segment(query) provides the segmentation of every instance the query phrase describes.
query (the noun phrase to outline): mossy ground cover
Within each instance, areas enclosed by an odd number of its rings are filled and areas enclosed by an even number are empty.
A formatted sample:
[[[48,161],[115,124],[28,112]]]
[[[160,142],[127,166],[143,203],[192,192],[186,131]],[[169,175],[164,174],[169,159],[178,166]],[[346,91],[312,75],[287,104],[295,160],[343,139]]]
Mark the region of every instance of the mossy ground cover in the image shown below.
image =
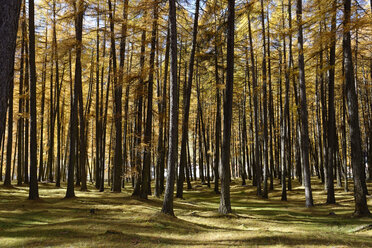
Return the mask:
[[[248,182],[249,186],[241,186],[239,179],[233,182],[231,188],[233,214],[226,216],[218,215],[219,196],[206,186],[194,182],[192,190],[185,190],[183,199],[174,199],[176,219],[159,213],[163,200],[150,196],[148,201],[131,197],[131,187],[127,187],[122,193],[110,193],[108,187],[103,194],[90,185],[88,193],[76,190],[77,198],[64,200],[65,187],[57,188],[52,184],[40,184],[40,201],[27,201],[28,185],[8,187],[0,186],[0,247],[173,247],[250,247],[263,246],[286,247],[372,247],[372,231],[368,226],[372,224],[372,218],[352,218],[354,204],[352,191],[347,193],[340,188],[336,188],[336,205],[325,205],[326,195],[320,182],[314,179],[312,183],[315,207],[305,208],[304,189],[294,180],[293,190],[288,192],[288,202],[280,201],[280,185],[276,184],[274,191],[270,191],[269,199],[263,199],[256,196],[256,189]],[[372,211],[372,199],[369,195],[367,203]],[[372,193],[372,183],[368,183],[368,189]]]

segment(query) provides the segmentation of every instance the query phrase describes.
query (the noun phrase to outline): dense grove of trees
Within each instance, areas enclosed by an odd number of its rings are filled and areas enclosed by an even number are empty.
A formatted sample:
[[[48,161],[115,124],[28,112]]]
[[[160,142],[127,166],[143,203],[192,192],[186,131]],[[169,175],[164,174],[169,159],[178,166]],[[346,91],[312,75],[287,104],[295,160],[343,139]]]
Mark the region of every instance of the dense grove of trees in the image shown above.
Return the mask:
[[[177,1],[81,0],[72,1],[52,0],[22,0],[9,1],[1,0],[0,5],[0,123],[0,179],[8,187],[17,179],[17,185],[30,184],[29,199],[39,199],[38,182],[46,181],[60,187],[62,182],[67,182],[66,198],[75,197],[75,189],[86,190],[89,182],[102,192],[107,184],[113,192],[121,192],[123,187],[133,188],[133,196],[147,199],[149,195],[164,196],[162,212],[173,216],[173,197],[183,198],[183,191],[192,188],[192,181],[205,185],[220,196],[219,213],[231,214],[230,185],[231,179],[240,178],[243,185],[251,183],[256,188],[258,197],[269,198],[276,179],[280,181],[283,201],[287,201],[287,191],[292,190],[292,180],[298,180],[304,187],[307,208],[314,206],[311,181],[315,176],[323,183],[328,204],[336,203],[334,187],[354,188],[355,216],[369,215],[366,180],[372,180],[372,11],[371,2],[345,0],[303,0],[239,1]]]

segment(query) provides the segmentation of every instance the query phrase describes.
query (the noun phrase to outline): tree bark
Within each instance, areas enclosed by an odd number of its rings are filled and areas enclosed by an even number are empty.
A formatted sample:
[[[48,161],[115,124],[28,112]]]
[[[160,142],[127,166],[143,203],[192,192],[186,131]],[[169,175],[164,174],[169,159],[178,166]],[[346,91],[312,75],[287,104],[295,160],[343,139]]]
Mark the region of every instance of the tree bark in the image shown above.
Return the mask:
[[[35,35],[34,12],[34,0],[29,0],[29,46],[30,56],[29,60],[30,66],[30,119],[30,165],[30,169],[29,200],[35,200],[39,199],[38,187],[37,174],[37,123],[36,100],[36,74],[35,51]]]
[[[220,167],[221,187],[221,195],[220,200],[219,213],[223,214],[227,214],[232,212],[231,208],[230,197],[230,153],[231,132],[232,112],[233,94],[234,72],[234,44],[235,14],[235,0],[230,0],[228,1],[227,40],[227,55],[226,86],[224,102],[224,118],[223,123],[224,123],[222,151],[222,162]]]
[[[343,0],[344,9],[343,28],[343,58],[345,71],[344,72],[348,108],[350,137],[351,145],[351,163],[353,172],[354,182],[355,216],[366,216],[370,214],[367,204],[366,195],[364,190],[365,180],[363,176],[364,165],[362,159],[361,135],[359,125],[358,101],[355,87],[353,66],[351,44],[350,20],[351,12],[351,0]]]
[[[143,199],[147,199],[147,197],[151,192],[150,184],[151,176],[150,172],[151,168],[150,169],[151,163],[151,154],[152,144],[151,140],[152,132],[152,119],[153,103],[152,105],[153,97],[154,70],[156,39],[157,30],[158,22],[158,0],[154,0],[153,18],[151,40],[150,63],[148,86],[147,93],[147,108],[144,141],[145,145],[144,152],[144,157],[142,175],[141,190],[140,197]]]
[[[75,86],[76,90],[79,109],[78,109],[80,129],[79,130],[79,153],[79,157],[78,164],[80,169],[76,175],[80,175],[81,183],[81,190],[86,192],[87,188],[86,181],[87,176],[86,169],[86,162],[87,150],[85,132],[86,118],[85,120],[84,109],[83,97],[82,86],[82,67],[81,63],[82,43],[83,18],[85,10],[84,1],[79,0],[77,8],[77,14],[75,26],[77,41],[76,55],[75,70]]]
[[[16,46],[16,42],[18,27],[18,22],[21,6],[22,0],[17,0],[11,1],[1,0],[0,17],[0,37],[2,37],[0,43],[0,77],[3,81],[0,85],[0,137],[5,133],[6,117],[9,95],[10,97],[10,90],[13,86],[14,64],[15,52]]]
[[[300,114],[301,124],[301,144],[303,159],[303,165],[304,183],[305,189],[306,207],[313,207],[313,199],[312,195],[310,175],[309,154],[309,145],[308,122],[308,116],[306,96],[305,71],[304,59],[303,50],[303,41],[302,18],[302,0],[297,0],[297,7],[296,11],[297,15],[298,35],[298,47],[299,53],[298,58],[299,76],[300,98],[300,108],[301,116]]]
[[[263,99],[263,107],[262,105],[263,111],[263,166],[264,164],[263,171],[263,178],[264,182],[263,187],[263,192],[262,196],[265,198],[268,198],[268,181],[267,183],[268,177],[268,140],[267,107],[267,91],[266,86],[267,82],[266,67],[266,41],[265,26],[265,22],[263,0],[261,0],[261,16],[262,30],[263,50],[262,73],[262,77],[263,83],[262,81]]]
[[[121,192],[122,163],[122,82],[118,82],[117,73],[116,50],[115,42],[114,23],[114,13],[112,7],[111,0],[108,0],[109,12],[110,25],[111,39],[111,54],[113,69],[113,76],[114,98],[114,112],[115,134],[114,162],[113,169],[113,177],[112,192]],[[121,40],[121,50],[124,49],[122,44],[123,40]],[[120,50],[120,56],[124,55]],[[121,39],[125,39],[122,35]]]
[[[22,185],[22,169],[24,166],[24,155],[23,151],[24,149],[23,145],[24,131],[23,107],[24,104],[23,101],[24,89],[23,91],[24,75],[25,70],[24,67],[24,60],[25,54],[24,52],[26,44],[25,42],[26,30],[26,11],[25,4],[23,4],[22,13],[22,22],[21,26],[22,30],[21,55],[20,64],[20,69],[19,92],[19,107],[18,114],[19,112],[19,117],[17,125],[18,144],[17,171],[17,185]],[[28,84],[27,80],[25,83]]]
[[[158,91],[158,97],[162,96],[160,101],[158,105],[159,113],[159,130],[157,150],[158,154],[157,155],[157,162],[155,184],[155,196],[160,197],[164,190],[164,175],[164,168],[166,152],[165,150],[164,135],[164,130],[166,114],[166,102],[167,82],[168,74],[169,60],[170,32],[169,27],[167,31],[166,46],[164,66],[164,76],[163,81],[162,92]]]
[[[166,187],[163,204],[162,212],[169,215],[174,216],[173,205],[174,184],[176,171],[175,170],[176,165],[178,158],[178,114],[178,105],[179,107],[177,76],[177,32],[176,9],[176,0],[169,0],[169,10],[170,32],[170,76],[170,99],[169,116],[170,120],[169,125],[169,140],[168,169]]]
[[[250,50],[252,68],[253,94],[254,116],[254,128],[255,138],[254,143],[255,151],[254,172],[255,184],[257,187],[257,195],[260,196],[262,195],[261,184],[261,174],[259,150],[259,133],[258,112],[258,108],[257,91],[256,93],[257,87],[257,81],[255,65],[255,61],[253,49],[253,47],[251,25],[250,13],[248,13],[248,22]]]
[[[332,6],[331,34],[331,42],[329,60],[329,65],[328,76],[329,74],[328,83],[329,87],[328,92],[328,152],[327,175],[327,186],[326,184],[327,192],[327,204],[335,204],[334,183],[334,178],[333,173],[334,161],[336,153],[336,129],[335,118],[334,95],[335,65],[336,37],[336,18],[337,4],[336,0],[334,0]]]
[[[179,167],[179,177],[177,183],[177,192],[176,197],[183,198],[183,184],[185,175],[184,174],[184,169],[187,165],[187,152],[186,147],[188,139],[188,127],[190,107],[190,102],[192,83],[193,79],[194,65],[194,60],[196,47],[198,27],[199,9],[199,0],[196,0],[195,5],[195,11],[193,29],[192,40],[192,44],[189,62],[188,80],[184,87],[185,87],[185,97],[183,105],[183,111],[182,132],[181,151]]]

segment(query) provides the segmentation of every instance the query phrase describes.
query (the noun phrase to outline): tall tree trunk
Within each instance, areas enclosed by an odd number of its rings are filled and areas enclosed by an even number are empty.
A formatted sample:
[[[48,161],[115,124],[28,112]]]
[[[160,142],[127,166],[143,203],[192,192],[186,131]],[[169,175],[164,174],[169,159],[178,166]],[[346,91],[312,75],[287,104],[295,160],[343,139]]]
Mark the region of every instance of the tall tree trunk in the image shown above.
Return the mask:
[[[301,144],[303,159],[303,165],[304,183],[305,189],[306,207],[313,207],[313,199],[312,195],[310,175],[309,154],[309,145],[308,122],[308,116],[306,96],[305,71],[304,59],[303,50],[303,41],[302,18],[302,0],[297,0],[297,7],[296,11],[297,15],[298,35],[298,58],[299,76],[300,98],[300,108],[301,116],[300,114],[301,122],[301,133],[302,137],[301,140]]]
[[[102,136],[101,131],[101,119],[102,117],[100,113],[100,90],[103,91],[103,89],[99,87],[100,83],[99,77],[100,63],[100,48],[99,50],[100,40],[99,32],[100,26],[100,20],[99,3],[98,1],[97,12],[97,19],[96,24],[97,22],[96,51],[96,101],[95,110],[96,114],[95,119],[95,125],[96,129],[95,136],[95,144],[96,148],[95,153],[95,185],[96,189],[100,189],[100,174],[101,166],[103,166],[101,163],[101,155],[100,157],[101,151]]]
[[[141,40],[140,63],[140,78],[137,90],[137,113],[135,137],[136,137],[135,145],[136,155],[135,163],[136,175],[136,181],[134,189],[132,196],[140,196],[140,188],[142,179],[141,158],[141,153],[142,121],[143,105],[144,77],[145,56],[146,44],[146,31],[144,28],[142,31]]]
[[[214,53],[215,51],[214,58],[215,71],[216,91],[216,110],[215,133],[215,146],[214,169],[214,191],[217,195],[218,194],[220,193],[219,188],[219,176],[220,156],[221,124],[221,99],[220,88],[222,85],[219,79],[218,60],[218,48],[217,39],[219,36],[217,33],[217,21],[215,17],[215,33],[216,31],[214,46]],[[196,179],[196,174],[195,177]]]
[[[114,105],[114,111],[115,133],[115,143],[113,173],[113,179],[112,192],[121,192],[122,166],[122,82],[117,80],[117,73],[116,50],[115,42],[114,23],[114,14],[112,8],[111,0],[108,0],[109,12],[110,25],[111,39],[111,54],[113,69]],[[120,46],[120,60],[122,60],[123,58],[123,62],[120,61],[120,67],[119,71],[121,71],[124,64],[124,56],[125,51],[124,49],[125,39],[122,32],[122,36]]]
[[[35,51],[35,35],[34,12],[34,0],[29,0],[29,43],[30,59],[29,57],[30,69],[30,122],[31,126],[30,131],[30,169],[29,200],[35,200],[39,198],[38,188],[37,173],[37,123],[36,100],[36,74]]]
[[[59,83],[58,74],[58,69],[57,62],[58,64],[57,52],[58,54],[57,48],[56,25],[56,16],[55,18],[56,11],[55,6],[56,8],[56,0],[53,0],[53,10],[52,8],[53,14],[53,29],[52,52],[51,59],[50,94],[50,100],[49,109],[50,113],[49,126],[49,131],[48,154],[48,163],[47,161],[48,180],[49,182],[53,182],[54,177],[53,176],[54,151],[54,141],[55,121],[54,101],[53,82],[53,76],[54,62],[56,62],[56,75],[55,82],[56,88]]]
[[[125,53],[126,49],[127,24],[128,18],[128,0],[125,0],[124,3],[123,18],[124,22],[122,26],[122,37],[120,47],[120,60],[119,79],[119,83],[124,84],[123,80],[124,72]],[[125,94],[124,118],[124,123],[123,144],[123,160],[124,170],[122,174],[124,174],[125,176],[127,165],[127,140],[128,112],[129,90],[129,82],[126,87]],[[125,178],[123,176],[122,181],[122,185],[124,188]],[[129,68],[126,69],[129,70]]]
[[[169,60],[170,32],[169,27],[167,31],[166,46],[164,66],[164,76],[163,81],[162,92],[158,91],[158,96],[161,100],[158,105],[159,111],[159,130],[157,150],[158,154],[157,155],[157,164],[155,184],[155,196],[160,197],[164,190],[164,180],[164,168],[166,152],[165,150],[164,135],[164,130],[166,115],[166,100],[167,82],[168,74]]]
[[[362,159],[361,135],[360,132],[359,124],[358,101],[355,87],[351,45],[350,19],[351,13],[351,0],[343,0],[344,8],[344,12],[343,25],[344,29],[343,38],[343,58],[345,71],[344,73],[346,88],[346,93],[348,106],[349,124],[351,147],[351,163],[353,172],[354,182],[355,216],[365,216],[370,214],[367,204],[366,195],[364,190],[365,180],[363,176],[364,165]]]
[[[183,198],[183,184],[185,175],[184,174],[184,169],[187,165],[187,152],[186,147],[189,136],[188,137],[189,126],[188,128],[190,105],[190,101],[192,84],[193,78],[194,64],[194,60],[196,47],[198,27],[199,9],[199,0],[196,0],[195,5],[195,11],[193,29],[192,44],[189,62],[188,80],[184,87],[185,87],[185,96],[183,104],[183,111],[182,130],[181,153],[180,157],[179,170],[179,177],[177,183],[177,192],[176,197]]]
[[[43,157],[44,149],[43,141],[44,119],[45,101],[46,73],[46,71],[47,55],[45,55],[43,64],[42,75],[42,90],[41,109],[41,116],[40,123],[41,121],[40,140],[39,163],[39,170],[38,181],[40,182],[43,178],[42,176],[44,172],[43,170],[44,164]],[[45,48],[44,46],[45,52],[47,49],[48,41],[47,36],[48,38],[48,29],[46,25],[45,38]]]
[[[11,184],[11,177],[10,173],[11,169],[11,160],[13,141],[13,97],[14,85],[14,81],[12,80],[11,82],[9,91],[10,91],[9,95],[9,99],[8,106],[9,104],[8,117],[8,121],[7,140],[6,169],[4,184],[6,186],[10,186]]]
[[[264,11],[263,0],[261,0],[261,15],[262,29],[263,51],[262,71],[262,75],[263,83],[262,81],[263,99],[263,162],[264,166],[263,171],[263,178],[264,182],[263,187],[263,192],[262,196],[265,198],[268,198],[268,182],[267,184],[268,176],[268,140],[267,107],[267,93],[266,84],[267,80],[266,69],[266,44],[265,25],[265,21]]]
[[[270,165],[270,190],[274,189],[274,158],[273,145],[274,139],[273,134],[275,137],[275,123],[274,119],[273,98],[272,85],[271,64],[271,57],[270,30],[269,9],[267,12],[268,18],[267,16],[268,22],[267,35],[268,39],[267,42],[268,68],[268,72],[269,94],[269,103],[268,107],[269,113],[269,137],[270,135],[269,144],[269,153],[270,159],[269,157]],[[273,131],[274,128],[274,133]]]
[[[3,81],[0,85],[0,137],[5,133],[6,117],[9,95],[10,97],[10,89],[13,87],[14,63],[16,44],[17,33],[18,29],[18,22],[21,6],[22,0],[16,0],[12,1],[2,1],[0,11],[0,23],[3,23],[0,27],[0,37],[2,37],[0,43],[0,77]]]
[[[334,161],[336,153],[336,129],[335,118],[334,95],[335,65],[336,37],[336,20],[337,4],[336,0],[334,0],[332,4],[332,9],[331,32],[331,40],[329,60],[329,65],[328,76],[329,74],[328,83],[329,87],[328,94],[328,152],[327,175],[327,186],[326,184],[327,192],[327,204],[335,204],[334,183],[334,178],[333,173]]]
[[[222,153],[222,161],[220,169],[221,173],[221,195],[220,200],[219,213],[224,214],[231,213],[230,192],[230,171],[229,167],[230,161],[230,153],[231,131],[232,113],[233,93],[234,71],[234,40],[235,18],[235,0],[230,0],[228,1],[227,40],[227,54],[226,87],[224,102],[224,117]]]
[[[287,127],[287,113],[287,108],[289,114],[289,94],[288,90],[289,86],[289,71],[287,67],[286,54],[286,40],[283,34],[283,50],[284,64],[281,56],[281,52],[279,56],[280,64],[280,80],[279,78],[280,84],[279,86],[280,88],[279,92],[280,96],[280,149],[281,155],[280,153],[281,163],[281,177],[280,177],[282,188],[281,201],[287,201],[286,178],[290,178],[290,175],[287,175],[287,168],[289,165],[287,164],[286,155],[290,147],[286,146],[287,142],[287,130],[289,130],[289,127]],[[286,90],[285,95],[284,112],[283,114],[282,101],[282,88],[281,84],[282,80],[282,68],[284,65],[285,81],[285,86]],[[282,27],[285,28],[284,9],[282,9],[282,16],[283,22]]]
[[[176,9],[176,0],[169,0],[169,10],[170,32],[170,76],[170,102],[169,113],[170,117],[169,128],[169,142],[168,165],[168,169],[166,187],[163,204],[162,212],[169,215],[174,216],[173,205],[174,184],[176,171],[175,170],[176,165],[178,158],[178,114],[178,105],[179,107],[177,76],[177,32]]]
[[[154,70],[155,62],[155,54],[156,42],[158,15],[158,0],[154,0],[153,18],[151,40],[150,63],[147,96],[147,113],[145,129],[145,134],[144,141],[146,145],[144,152],[144,157],[142,175],[142,180],[140,197],[143,199],[147,199],[147,197],[151,192],[150,184],[151,176],[151,154],[152,144],[151,140],[152,132],[152,119],[153,103],[152,105],[153,97]]]
[[[25,4],[23,4],[22,17],[22,35],[21,50],[20,69],[19,92],[19,117],[17,125],[18,145],[18,153],[17,162],[18,160],[17,169],[17,185],[21,185],[22,183],[22,169],[24,166],[23,140],[24,134],[24,130],[23,107],[23,96],[24,92],[23,88],[24,76],[24,57],[25,55],[24,50],[26,43],[25,44],[26,28],[26,9]],[[29,82],[25,82],[26,84]]]
[[[85,134],[85,128],[86,122],[84,112],[84,108],[82,86],[82,67],[81,63],[82,43],[83,18],[85,10],[84,1],[79,0],[77,8],[77,17],[75,25],[77,41],[76,55],[75,72],[75,85],[77,93],[77,99],[79,103],[79,122],[80,126],[79,133],[79,160],[78,164],[80,168],[78,175],[80,174],[81,184],[81,190],[86,192],[87,188],[86,181],[87,177],[86,168],[86,162],[87,150]]]
[[[200,116],[200,127],[199,125],[200,131],[199,129],[200,135],[201,133],[200,139],[203,139],[204,145],[205,156],[206,160],[206,164],[207,184],[208,188],[210,188],[210,180],[209,161],[209,152],[208,154],[209,149],[209,145],[206,139],[206,133],[203,116],[203,112],[201,104],[200,89],[200,76],[197,82],[197,91],[198,105],[198,109]]]
[[[26,44],[26,50],[25,48],[26,56],[25,61],[26,65],[25,76],[25,82],[27,82],[25,85],[25,113],[28,114],[30,113],[30,87],[29,82],[30,78],[29,67],[29,48]],[[25,124],[24,137],[23,141],[24,141],[23,147],[24,155],[24,172],[28,172],[29,156],[29,148],[30,150],[29,142],[30,120],[26,117]],[[25,183],[28,183],[28,177],[27,180],[27,182],[25,177]]]
[[[347,145],[346,138],[347,140],[346,133],[346,90],[345,83],[342,88],[342,122],[341,126],[342,132],[342,155],[343,159],[342,160],[343,166],[344,178],[345,182],[344,191],[347,192],[349,191],[348,184],[348,177],[347,158]],[[343,67],[343,73],[344,71],[344,65]]]
[[[75,77],[73,91],[71,91],[71,98],[70,125],[70,152],[68,171],[68,180],[67,185],[66,198],[70,198],[75,197],[74,188],[74,169],[76,165],[78,159],[77,154],[77,148],[78,126],[77,128],[78,120],[78,101],[79,93],[78,91],[79,83],[81,87],[81,63],[82,35],[83,7],[83,0],[79,0],[76,7],[74,3],[75,15],[76,55],[75,68]]]
[[[110,58],[107,79],[107,83],[108,81],[107,88],[105,98],[105,106],[103,109],[103,90],[101,92],[101,104],[102,102],[100,113],[102,117],[103,115],[103,126],[102,124],[103,130],[101,150],[101,174],[100,181],[101,179],[100,186],[100,192],[104,192],[104,184],[105,166],[106,144],[107,116],[110,91],[111,79],[112,61]],[[103,89],[104,82],[104,62],[102,66],[101,81],[101,89]],[[103,57],[105,57],[106,37],[106,35],[104,35],[103,48],[104,46],[103,53]],[[110,181],[110,177],[108,173],[108,184]],[[105,32],[103,33],[106,33],[106,29],[105,27]],[[108,171],[109,169],[109,164],[108,166]]]
[[[257,81],[255,65],[255,61],[253,49],[253,47],[251,25],[250,13],[248,13],[248,24],[250,51],[252,68],[253,90],[253,94],[254,116],[254,128],[255,138],[254,142],[255,150],[254,172],[255,183],[257,187],[257,195],[260,196],[262,195],[261,184],[261,174],[259,150],[259,132],[258,111],[258,101],[256,92],[257,86]]]

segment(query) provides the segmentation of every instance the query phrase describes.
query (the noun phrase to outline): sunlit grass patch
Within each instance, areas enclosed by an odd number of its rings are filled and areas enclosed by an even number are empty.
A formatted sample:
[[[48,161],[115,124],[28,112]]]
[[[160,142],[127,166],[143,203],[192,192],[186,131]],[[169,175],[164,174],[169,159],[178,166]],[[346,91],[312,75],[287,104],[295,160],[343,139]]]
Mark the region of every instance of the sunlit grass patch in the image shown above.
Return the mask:
[[[297,181],[293,181],[293,190],[288,192],[288,201],[284,202],[280,200],[280,185],[276,182],[274,191],[269,191],[269,199],[263,199],[256,196],[256,188],[247,180],[247,186],[241,186],[238,179],[231,186],[231,198],[233,214],[226,216],[218,215],[219,197],[208,186],[196,187],[197,183],[193,182],[193,189],[184,193],[184,199],[175,199],[174,203],[176,218],[160,214],[163,199],[150,196],[148,201],[131,197],[132,188],[125,188],[122,193],[99,192],[89,184],[89,192],[76,191],[77,198],[71,199],[63,199],[65,192],[65,185],[61,188],[56,188],[51,184],[40,184],[41,201],[27,201],[28,191],[27,185],[10,188],[0,187],[0,247],[168,247],[249,247],[253,246],[296,247],[372,247],[372,230],[358,230],[372,223],[372,219],[366,218],[357,219],[352,217],[354,204],[352,191],[345,193],[342,189],[336,188],[336,204],[325,205],[326,193],[319,181],[313,179],[315,208],[305,208],[304,190]],[[372,200],[369,196],[368,203],[372,206]],[[369,190],[372,191],[372,184],[369,182]]]

